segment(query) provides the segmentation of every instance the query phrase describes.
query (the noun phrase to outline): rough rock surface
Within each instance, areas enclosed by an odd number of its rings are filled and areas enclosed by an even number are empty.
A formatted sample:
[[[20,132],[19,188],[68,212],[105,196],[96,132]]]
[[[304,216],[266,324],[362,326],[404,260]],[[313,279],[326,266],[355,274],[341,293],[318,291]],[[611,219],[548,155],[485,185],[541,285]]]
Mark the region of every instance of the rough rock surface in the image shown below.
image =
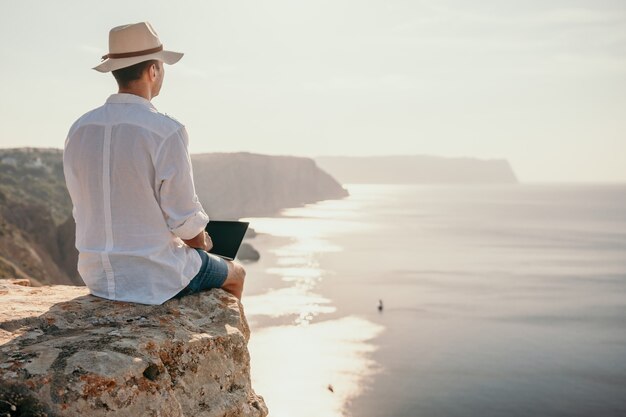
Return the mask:
[[[250,382],[250,366],[247,345],[249,330],[241,305],[233,296],[219,289],[167,302],[160,306],[150,306],[104,300],[87,294],[86,288],[69,286],[27,287],[0,281],[0,412],[23,416],[27,408],[46,412],[38,415],[59,416],[194,416],[267,416],[267,409],[262,398],[253,392]]]

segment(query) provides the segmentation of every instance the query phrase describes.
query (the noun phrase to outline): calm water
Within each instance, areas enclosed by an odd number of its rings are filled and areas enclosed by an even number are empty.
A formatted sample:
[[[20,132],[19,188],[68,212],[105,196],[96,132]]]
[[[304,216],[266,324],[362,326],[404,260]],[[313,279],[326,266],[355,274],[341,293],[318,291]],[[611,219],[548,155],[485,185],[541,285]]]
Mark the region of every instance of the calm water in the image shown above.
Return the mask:
[[[599,416],[626,415],[626,185],[428,186],[386,186],[348,185],[351,197],[285,211],[281,217],[249,219],[260,235],[251,242],[263,253],[261,262],[248,265],[247,293],[243,303],[253,332],[250,342],[253,384],[269,405],[271,417],[344,416],[364,417],[453,416]],[[378,311],[379,298],[384,302],[383,312]]]

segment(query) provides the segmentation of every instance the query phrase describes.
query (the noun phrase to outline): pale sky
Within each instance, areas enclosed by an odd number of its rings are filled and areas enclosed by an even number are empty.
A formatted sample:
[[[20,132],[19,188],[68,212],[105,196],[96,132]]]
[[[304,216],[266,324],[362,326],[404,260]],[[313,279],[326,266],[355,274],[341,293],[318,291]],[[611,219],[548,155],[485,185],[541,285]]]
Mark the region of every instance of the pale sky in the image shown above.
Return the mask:
[[[103,103],[117,88],[112,76],[91,70],[108,50],[108,29],[123,24],[150,20],[167,49],[186,53],[180,63],[167,67],[163,91],[153,102],[159,110],[174,116],[188,127],[191,153],[244,151],[298,156],[419,154],[508,159],[522,182],[626,181],[626,1],[522,0],[405,0],[162,1],[1,1],[0,28],[0,115],[0,147],[62,147],[68,128],[78,116]]]

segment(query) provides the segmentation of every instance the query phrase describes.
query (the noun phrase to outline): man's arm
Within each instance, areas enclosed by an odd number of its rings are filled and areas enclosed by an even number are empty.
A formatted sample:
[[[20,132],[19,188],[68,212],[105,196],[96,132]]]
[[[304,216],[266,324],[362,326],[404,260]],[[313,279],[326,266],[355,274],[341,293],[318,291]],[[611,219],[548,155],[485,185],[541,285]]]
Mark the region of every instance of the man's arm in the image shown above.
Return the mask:
[[[192,239],[186,240],[182,239],[184,243],[193,248],[202,249],[206,251],[210,251],[213,246],[212,241],[210,237],[206,231],[202,231],[201,233],[196,236]]]
[[[191,162],[188,151],[188,140],[186,130],[182,127],[166,139],[157,152],[155,163],[155,176],[157,195],[162,212],[170,231],[191,246],[201,248],[208,247],[208,243],[203,235],[204,230],[209,219],[198,199],[195,190]]]

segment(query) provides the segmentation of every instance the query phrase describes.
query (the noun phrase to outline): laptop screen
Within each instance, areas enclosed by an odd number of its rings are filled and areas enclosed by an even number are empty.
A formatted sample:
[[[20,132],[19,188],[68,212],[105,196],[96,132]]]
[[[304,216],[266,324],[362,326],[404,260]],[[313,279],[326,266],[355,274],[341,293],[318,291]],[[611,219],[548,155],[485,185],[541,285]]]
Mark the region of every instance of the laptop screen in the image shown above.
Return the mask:
[[[237,253],[244,237],[249,224],[248,222],[232,221],[226,221],[210,220],[205,229],[211,238],[213,244],[213,248],[209,252],[231,260],[235,259]]]

